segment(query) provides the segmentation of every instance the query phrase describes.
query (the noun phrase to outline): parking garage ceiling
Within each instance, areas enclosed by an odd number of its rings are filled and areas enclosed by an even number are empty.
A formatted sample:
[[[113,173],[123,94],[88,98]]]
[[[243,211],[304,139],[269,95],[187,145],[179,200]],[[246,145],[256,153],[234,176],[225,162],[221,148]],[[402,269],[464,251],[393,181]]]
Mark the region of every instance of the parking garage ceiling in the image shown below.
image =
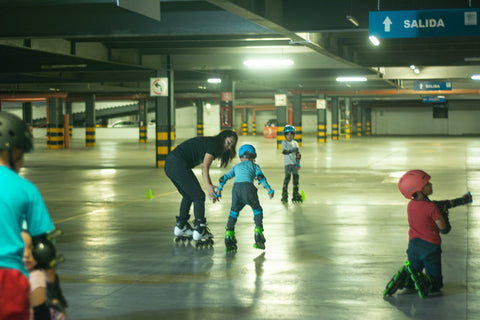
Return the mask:
[[[220,85],[207,83],[207,78],[229,76],[234,82],[236,98],[250,99],[273,96],[278,91],[294,91],[314,95],[323,93],[354,96],[371,99],[419,99],[420,95],[412,92],[414,80],[451,81],[458,98],[477,99],[480,84],[470,78],[473,73],[480,74],[480,36],[381,39],[381,46],[374,47],[369,40],[369,12],[379,11],[451,9],[480,8],[480,0],[461,1],[333,0],[239,0],[235,1],[217,0],[195,1],[165,0],[2,0],[0,7],[0,95],[61,92],[73,97],[94,93],[98,96],[116,96],[149,93],[149,77],[154,77],[157,70],[174,69],[174,91],[177,97],[218,97]],[[252,70],[243,65],[245,58],[289,58],[295,62],[291,67],[273,70]],[[366,76],[369,81],[358,83],[337,83],[336,76]],[[412,64],[418,67],[421,74],[414,74],[410,68]],[[347,16],[355,17],[358,27],[347,20]]]

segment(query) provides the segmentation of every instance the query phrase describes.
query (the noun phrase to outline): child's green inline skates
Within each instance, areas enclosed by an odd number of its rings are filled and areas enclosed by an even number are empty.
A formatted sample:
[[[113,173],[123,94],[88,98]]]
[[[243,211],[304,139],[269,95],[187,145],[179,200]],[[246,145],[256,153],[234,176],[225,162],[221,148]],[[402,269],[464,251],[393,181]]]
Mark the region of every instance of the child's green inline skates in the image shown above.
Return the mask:
[[[398,289],[402,289],[408,287],[409,282],[411,281],[409,272],[406,265],[403,265],[395,274],[389,282],[386,287],[383,293],[383,296],[389,295],[389,296],[395,293]]]
[[[265,242],[266,242],[265,238],[263,234],[263,228],[261,227],[255,227],[254,231],[254,235],[255,241],[254,248],[261,249],[265,249]]]
[[[233,230],[227,230],[225,234],[225,239],[226,253],[230,253],[238,251],[237,250],[237,241],[235,235],[235,231]]]
[[[410,274],[415,286],[415,288],[417,291],[419,296],[422,298],[426,297],[430,292],[432,288],[432,282],[430,276],[421,272],[416,272],[412,269],[409,261],[407,260],[405,264]]]

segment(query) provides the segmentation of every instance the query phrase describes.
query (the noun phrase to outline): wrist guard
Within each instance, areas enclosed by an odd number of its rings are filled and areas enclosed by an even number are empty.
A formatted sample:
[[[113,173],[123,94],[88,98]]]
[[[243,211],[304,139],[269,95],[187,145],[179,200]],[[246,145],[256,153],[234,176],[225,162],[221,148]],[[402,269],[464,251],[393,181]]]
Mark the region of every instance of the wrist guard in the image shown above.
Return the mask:
[[[458,198],[451,200],[452,206],[453,207],[455,207],[459,205],[464,205],[472,202],[472,197],[470,193],[467,193],[466,195],[460,198]]]
[[[67,301],[63,295],[60,285],[60,281],[58,276],[56,273],[55,277],[55,281],[53,282],[47,282],[47,293],[48,303],[51,307],[60,312],[64,312],[66,307],[68,307],[68,305]]]
[[[449,219],[449,214],[448,209],[452,207],[451,206],[449,199],[445,201],[433,201],[433,202],[439,209],[444,220],[445,220],[446,226],[444,229],[439,229],[439,233],[445,234],[449,233],[451,230],[451,225]]]

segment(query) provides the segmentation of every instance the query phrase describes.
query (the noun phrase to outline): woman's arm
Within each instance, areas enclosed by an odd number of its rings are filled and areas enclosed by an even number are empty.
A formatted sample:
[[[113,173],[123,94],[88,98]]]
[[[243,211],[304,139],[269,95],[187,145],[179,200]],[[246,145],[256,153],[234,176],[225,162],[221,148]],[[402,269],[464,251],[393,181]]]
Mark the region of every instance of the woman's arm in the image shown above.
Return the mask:
[[[213,155],[206,153],[203,161],[202,168],[202,175],[207,193],[209,198],[213,198],[215,202],[216,199],[214,195],[215,190],[215,186],[212,184],[209,172],[210,167],[214,159],[215,159]]]

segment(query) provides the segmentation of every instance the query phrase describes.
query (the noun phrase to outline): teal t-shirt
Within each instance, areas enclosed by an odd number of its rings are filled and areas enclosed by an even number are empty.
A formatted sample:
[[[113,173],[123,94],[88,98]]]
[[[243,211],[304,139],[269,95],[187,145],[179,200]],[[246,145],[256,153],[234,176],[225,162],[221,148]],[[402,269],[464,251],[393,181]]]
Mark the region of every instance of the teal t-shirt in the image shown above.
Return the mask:
[[[55,229],[40,192],[34,184],[18,175],[17,173],[9,168],[0,165],[0,268],[10,268],[19,270],[28,276],[28,273],[24,266],[22,258],[23,257],[24,243],[21,235],[23,219],[27,222],[27,230],[32,237],[44,234]]]

